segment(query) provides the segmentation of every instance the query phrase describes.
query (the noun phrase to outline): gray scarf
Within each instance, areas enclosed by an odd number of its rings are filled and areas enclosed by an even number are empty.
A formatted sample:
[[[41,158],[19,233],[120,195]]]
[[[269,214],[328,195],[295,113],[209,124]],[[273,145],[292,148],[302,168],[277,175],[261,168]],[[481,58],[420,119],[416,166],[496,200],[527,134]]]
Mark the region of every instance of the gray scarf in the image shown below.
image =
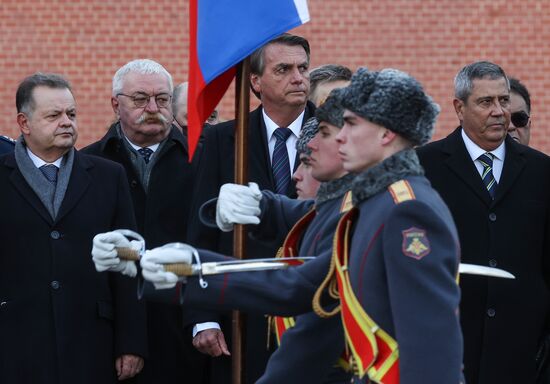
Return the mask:
[[[118,135],[123,142],[129,156],[129,158],[143,186],[146,193],[147,193],[149,180],[150,180],[151,172],[153,168],[159,157],[159,155],[167,140],[167,138],[160,142],[160,144],[156,151],[152,154],[150,158],[149,163],[146,163],[144,159],[132,146],[128,141],[124,134],[122,130],[119,122],[116,126],[116,131]]]
[[[410,176],[420,176],[424,175],[424,171],[419,162],[416,152],[412,149],[404,149],[385,159],[380,163],[357,175],[353,181],[352,190],[353,206],[377,194],[395,182]]]
[[[50,214],[51,218],[55,220],[64,198],[69,182],[74,160],[74,148],[68,151],[63,157],[59,171],[56,184],[54,185],[46,179],[42,172],[36,167],[28,155],[25,142],[22,134],[16,142],[14,153],[17,165],[24,178],[39,198]]]

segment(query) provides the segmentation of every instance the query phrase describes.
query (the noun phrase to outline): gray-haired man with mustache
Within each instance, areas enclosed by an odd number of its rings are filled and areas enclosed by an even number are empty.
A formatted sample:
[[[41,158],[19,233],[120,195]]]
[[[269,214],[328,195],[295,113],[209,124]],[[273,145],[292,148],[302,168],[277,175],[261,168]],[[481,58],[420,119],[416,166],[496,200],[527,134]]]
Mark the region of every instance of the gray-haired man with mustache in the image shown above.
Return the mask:
[[[144,237],[148,246],[157,246],[170,242],[185,242],[194,175],[192,166],[188,160],[187,140],[180,130],[172,125],[173,115],[172,109],[173,83],[170,73],[159,63],[146,59],[138,59],[130,62],[118,69],[113,78],[111,104],[117,117],[116,121],[101,140],[84,149],[88,153],[104,157],[122,164],[126,171],[131,193],[139,231]],[[138,378],[140,383],[200,383],[200,367],[204,358],[194,349],[191,342],[191,330],[183,330],[182,309],[163,304],[147,303],[149,356],[144,369]],[[197,313],[183,313],[199,323],[208,320]]]

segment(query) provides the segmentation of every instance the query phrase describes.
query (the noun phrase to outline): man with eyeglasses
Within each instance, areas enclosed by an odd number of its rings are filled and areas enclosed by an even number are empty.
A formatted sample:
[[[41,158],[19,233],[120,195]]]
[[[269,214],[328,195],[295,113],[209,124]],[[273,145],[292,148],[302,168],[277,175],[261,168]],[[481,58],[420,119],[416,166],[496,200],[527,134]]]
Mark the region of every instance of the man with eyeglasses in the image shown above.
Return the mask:
[[[194,174],[192,165],[188,160],[187,140],[180,130],[173,125],[172,101],[173,87],[172,77],[163,66],[153,60],[139,59],[127,63],[116,72],[113,78],[111,104],[117,118],[103,138],[82,151],[116,161],[124,166],[131,193],[139,231],[148,245],[160,245],[170,242],[186,241],[187,228]],[[191,342],[191,331],[183,328],[184,316],[192,316],[200,321],[200,314],[196,312],[191,313],[175,306],[147,302],[149,354],[143,371],[138,377],[139,383],[199,383],[201,379],[201,367],[205,358],[194,349]]]
[[[530,120],[531,106],[530,95],[528,89],[518,79],[510,78],[510,99],[511,121],[508,130],[508,134],[516,141],[524,145],[528,145],[530,140],[531,118]]]
[[[460,318],[464,339],[464,370],[467,383],[491,384],[512,383],[535,384],[540,347],[550,321],[550,292],[548,288],[550,273],[550,158],[544,154],[518,143],[508,135],[511,102],[509,81],[503,69],[494,63],[482,61],[467,65],[455,76],[455,92],[454,107],[461,125],[446,138],[426,145],[418,149],[419,158],[428,178],[450,209],[459,233],[462,262],[502,268],[516,275],[514,280],[493,279],[477,276],[461,276],[460,283],[461,291]]]

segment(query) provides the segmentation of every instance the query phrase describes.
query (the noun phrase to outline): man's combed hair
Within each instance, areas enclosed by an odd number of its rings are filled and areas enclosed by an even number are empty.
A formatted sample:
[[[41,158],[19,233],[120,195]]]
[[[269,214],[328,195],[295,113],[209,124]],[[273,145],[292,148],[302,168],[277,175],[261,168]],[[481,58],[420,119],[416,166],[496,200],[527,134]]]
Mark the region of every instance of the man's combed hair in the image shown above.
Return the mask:
[[[304,38],[300,36],[285,33],[275,38],[256,50],[250,57],[250,70],[252,74],[262,75],[265,68],[264,57],[264,52],[266,47],[272,44],[280,44],[290,46],[301,46],[305,50],[307,57],[308,64],[310,59],[310,46],[308,41]]]
[[[115,96],[122,92],[125,76],[131,72],[142,74],[162,74],[167,77],[169,84],[170,95],[173,91],[173,82],[171,74],[160,64],[150,59],[137,59],[129,62],[117,70],[113,78],[112,85],[112,95]]]
[[[305,50],[308,64],[310,60],[310,49],[309,42],[304,38],[300,36],[285,33],[270,41],[258,49],[250,55],[250,73],[261,76],[263,74],[265,67],[265,61],[264,54],[266,47],[272,44],[280,44],[290,46],[301,46]],[[251,83],[250,86],[251,90],[258,99],[261,99],[261,95],[255,91]]]
[[[531,113],[531,105],[530,94],[528,90],[525,85],[521,83],[518,79],[514,78],[509,78],[510,86],[510,91],[515,93],[522,97],[526,104],[528,111],[528,113]]]
[[[16,94],[16,108],[18,113],[23,113],[28,116],[30,116],[34,110],[35,106],[33,95],[33,91],[35,88],[40,86],[57,89],[67,89],[72,92],[71,85],[65,78],[58,74],[48,73],[42,73],[38,72],[24,79],[19,85]]]
[[[310,101],[314,98],[318,86],[322,84],[334,82],[339,81],[350,81],[352,76],[352,71],[347,67],[342,65],[332,64],[327,64],[321,66],[314,69],[310,72]]]
[[[506,74],[501,67],[493,63],[486,61],[479,61],[470,64],[462,68],[455,77],[454,81],[455,87],[455,98],[466,102],[469,96],[471,95],[473,87],[473,81],[477,79],[487,79],[494,80],[502,78],[505,78],[508,88],[510,88],[510,84]]]

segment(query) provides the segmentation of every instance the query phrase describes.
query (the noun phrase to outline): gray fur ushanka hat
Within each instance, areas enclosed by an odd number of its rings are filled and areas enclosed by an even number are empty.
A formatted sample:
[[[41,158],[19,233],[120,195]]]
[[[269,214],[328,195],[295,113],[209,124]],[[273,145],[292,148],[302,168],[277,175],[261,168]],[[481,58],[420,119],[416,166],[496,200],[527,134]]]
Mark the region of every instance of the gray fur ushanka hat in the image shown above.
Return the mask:
[[[319,122],[323,121],[328,123],[341,129],[344,123],[343,116],[344,110],[341,104],[340,100],[343,93],[343,88],[336,88],[331,91],[325,102],[318,107],[315,112],[315,116]]]
[[[319,121],[314,117],[310,117],[306,122],[302,128],[300,132],[300,136],[296,142],[296,149],[299,154],[304,154],[308,156],[311,154],[311,149],[308,148],[307,145],[312,138],[317,134],[319,125]]]
[[[439,106],[425,93],[420,83],[410,75],[395,69],[384,69],[378,72],[370,71],[366,68],[359,68],[352,77],[350,86],[344,88],[341,100],[342,106],[369,121],[387,128],[409,140],[415,145],[422,145],[429,141],[433,133],[435,122],[440,110]]]

